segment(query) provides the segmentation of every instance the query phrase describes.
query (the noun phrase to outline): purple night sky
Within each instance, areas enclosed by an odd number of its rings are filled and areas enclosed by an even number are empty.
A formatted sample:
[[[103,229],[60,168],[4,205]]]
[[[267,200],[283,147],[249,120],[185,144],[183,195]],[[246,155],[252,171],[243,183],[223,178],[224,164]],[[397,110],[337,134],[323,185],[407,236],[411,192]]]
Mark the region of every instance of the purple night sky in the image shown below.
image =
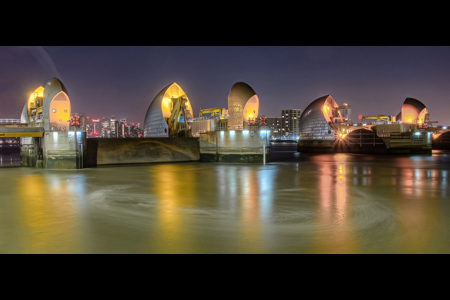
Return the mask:
[[[235,82],[244,81],[256,91],[260,100],[260,114],[269,117],[280,116],[282,109],[299,108],[304,110],[309,103],[322,96],[331,94],[339,105],[345,102],[352,106],[352,119],[356,120],[358,115],[386,114],[395,116],[399,113],[403,102],[408,96],[424,102],[430,112],[432,121],[439,121],[438,125],[450,125],[450,47],[302,47],[242,46],[223,47],[209,46],[131,47],[84,47],[30,46],[4,47],[0,48],[0,118],[20,118],[22,109],[31,92],[54,77],[58,77],[67,88],[72,104],[72,112],[84,113],[92,118],[112,117],[125,118],[132,122],[143,122],[148,107],[158,92],[171,82],[177,82],[187,94],[197,117],[200,108],[217,107],[228,107],[227,98],[229,91]]]

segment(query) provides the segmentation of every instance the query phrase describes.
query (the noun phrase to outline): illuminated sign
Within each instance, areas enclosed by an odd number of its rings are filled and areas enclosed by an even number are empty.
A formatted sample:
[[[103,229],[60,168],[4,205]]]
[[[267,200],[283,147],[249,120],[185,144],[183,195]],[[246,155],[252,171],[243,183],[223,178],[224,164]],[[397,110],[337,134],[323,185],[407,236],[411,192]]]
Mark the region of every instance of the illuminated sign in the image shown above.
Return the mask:
[[[71,126],[78,126],[82,125],[80,123],[80,118],[78,115],[77,117],[73,116],[72,118],[71,116]]]
[[[262,125],[266,125],[266,118],[265,117],[261,117],[260,120],[260,124]]]

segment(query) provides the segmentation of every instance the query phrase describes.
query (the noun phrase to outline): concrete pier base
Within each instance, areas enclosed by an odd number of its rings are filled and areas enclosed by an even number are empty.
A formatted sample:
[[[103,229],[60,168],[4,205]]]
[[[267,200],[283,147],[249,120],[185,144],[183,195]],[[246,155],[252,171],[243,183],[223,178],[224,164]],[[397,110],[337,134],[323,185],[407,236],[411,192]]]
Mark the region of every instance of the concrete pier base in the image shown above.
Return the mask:
[[[86,167],[94,167],[100,165],[129,164],[145,163],[164,162],[200,161],[199,143],[198,138],[110,138],[108,139],[94,138],[87,139],[86,160]]]
[[[50,169],[78,169],[77,162],[77,151],[73,150],[55,150],[51,151],[47,151],[45,156],[44,161],[45,168]]]
[[[86,150],[86,143],[85,132],[74,132],[59,131],[55,132],[51,132],[45,133],[43,140],[43,159],[42,166],[47,169],[80,169],[85,165],[83,164],[84,154]]]
[[[38,138],[35,138],[29,137],[27,138],[21,138],[21,145],[20,152],[22,164],[23,167],[36,167],[37,161],[39,143]]]
[[[269,152],[270,134],[265,130],[252,131],[248,130],[243,130],[241,131],[222,131],[203,133],[200,134],[200,160],[204,162],[212,162],[249,163],[268,163],[270,158]]]

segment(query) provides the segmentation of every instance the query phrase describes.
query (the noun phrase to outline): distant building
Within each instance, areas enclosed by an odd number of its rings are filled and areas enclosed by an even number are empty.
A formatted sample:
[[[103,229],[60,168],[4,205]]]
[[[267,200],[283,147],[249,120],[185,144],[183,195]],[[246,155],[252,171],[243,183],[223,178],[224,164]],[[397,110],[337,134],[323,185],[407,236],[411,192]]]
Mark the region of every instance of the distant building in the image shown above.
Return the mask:
[[[300,133],[299,121],[301,114],[301,109],[289,109],[287,110],[282,110],[281,115],[283,119],[282,124],[282,133],[285,137],[294,139],[299,137]]]
[[[266,117],[265,119],[266,129],[270,130],[271,132],[271,138],[274,139],[281,139],[283,132],[284,134],[283,127],[283,122],[285,122],[285,118],[281,117]]]
[[[101,123],[102,125],[102,137],[104,138],[108,138],[110,134],[110,120],[103,118]]]
[[[116,117],[113,115],[110,120],[110,137],[112,138],[116,138],[118,137],[119,125]]]
[[[344,118],[344,122],[347,123],[351,120],[351,108],[347,103],[343,103],[343,105],[339,106],[339,108],[341,112],[342,117]]]
[[[130,137],[135,138],[140,138],[144,136],[144,130],[140,128],[140,123],[137,123],[136,125],[133,123],[132,123],[129,130],[130,130]]]
[[[91,119],[92,123],[91,127],[92,129],[92,131],[89,131],[90,136],[94,137],[98,137],[99,136],[99,132],[97,132],[101,129],[100,128],[98,124],[99,122],[100,124],[100,119]]]
[[[110,125],[111,129],[112,129],[117,121],[117,118],[113,115],[110,120]]]
[[[86,125],[86,129],[88,133],[88,137],[91,138],[138,138],[143,137],[143,129],[140,128],[140,123],[128,123],[126,118],[119,119],[113,115],[111,118],[95,119],[91,119],[91,123]]]

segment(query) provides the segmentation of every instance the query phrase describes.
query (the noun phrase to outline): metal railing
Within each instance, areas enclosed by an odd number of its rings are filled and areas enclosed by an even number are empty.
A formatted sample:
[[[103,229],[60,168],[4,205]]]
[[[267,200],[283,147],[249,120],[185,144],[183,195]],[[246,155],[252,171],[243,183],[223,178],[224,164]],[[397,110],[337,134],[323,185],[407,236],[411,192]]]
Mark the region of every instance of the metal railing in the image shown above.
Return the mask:
[[[249,154],[263,154],[264,152],[264,148],[266,153],[269,151],[270,147],[241,147],[237,148],[231,147],[200,147],[200,153],[216,153],[216,152],[220,154],[238,154],[242,153]]]
[[[1,123],[10,124],[14,124],[21,123],[21,120],[19,119],[0,119],[0,125]]]

